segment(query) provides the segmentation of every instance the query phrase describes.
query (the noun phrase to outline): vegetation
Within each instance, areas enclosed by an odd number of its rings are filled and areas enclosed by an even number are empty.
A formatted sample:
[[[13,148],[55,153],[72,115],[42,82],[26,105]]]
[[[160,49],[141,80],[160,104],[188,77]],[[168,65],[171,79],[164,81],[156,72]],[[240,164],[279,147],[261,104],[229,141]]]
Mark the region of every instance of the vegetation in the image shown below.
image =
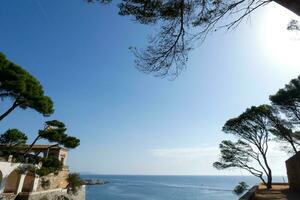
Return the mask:
[[[10,154],[15,150],[19,148],[21,148],[25,145],[28,138],[27,137],[25,134],[17,129],[8,129],[7,131],[0,135],[0,144],[6,146],[6,151]]]
[[[46,121],[44,130],[39,130],[38,136],[29,147],[25,146],[27,140],[27,136],[19,130],[15,129],[10,129],[1,135],[0,136],[0,143],[7,146],[7,150],[2,152],[14,157],[16,162],[23,162],[35,164],[40,166],[32,168],[31,171],[36,174],[40,176],[44,176],[49,174],[58,172],[62,167],[62,163],[55,157],[49,154],[51,148],[61,145],[67,148],[75,148],[80,145],[80,140],[74,137],[69,136],[65,133],[66,129],[65,124],[57,120]],[[30,153],[34,145],[39,139],[45,139],[54,144],[49,146],[48,148],[46,157],[39,157],[40,152],[33,154]]]
[[[244,151],[245,151],[247,156],[255,160],[261,169],[258,177],[267,185],[267,189],[272,187],[272,171],[268,162],[267,158],[268,148],[268,144],[270,140],[270,128],[272,128],[272,124],[267,116],[270,114],[270,106],[266,105],[262,105],[257,107],[253,106],[236,118],[231,119],[226,122],[223,128],[224,133],[229,133],[239,138],[243,145],[239,147]],[[266,175],[267,181],[264,180],[262,176],[262,172]],[[227,151],[221,152],[223,158],[223,154],[227,154]],[[231,167],[231,165],[227,165],[225,166]]]
[[[244,182],[240,182],[234,189],[233,191],[236,195],[240,195],[243,194],[247,189],[248,191],[249,186]]]
[[[241,140],[236,141],[238,142],[233,142],[229,140],[224,140],[220,145],[221,156],[218,162],[213,163],[214,167],[220,170],[222,169],[233,168],[239,168],[243,169],[247,171],[253,175],[259,178],[263,183],[267,184],[267,181],[263,178],[264,172],[264,167],[261,166],[260,168],[255,168],[252,161],[256,161],[258,164],[262,161],[259,160],[259,153],[256,152],[250,145],[245,142]]]
[[[80,140],[75,137],[70,136],[65,133],[67,130],[64,123],[57,120],[45,121],[45,127],[43,130],[39,130],[38,135],[29,147],[26,147],[27,138],[26,134],[16,129],[10,129],[0,135],[0,144],[6,146],[6,149],[2,152],[7,155],[13,155],[15,162],[24,162],[33,164],[40,167],[33,167],[29,169],[23,169],[28,170],[38,175],[43,176],[58,172],[62,167],[62,163],[55,157],[48,155],[50,148],[61,145],[67,148],[75,148],[80,145]],[[23,109],[30,108],[46,116],[50,115],[54,112],[53,103],[50,97],[44,95],[44,91],[39,81],[22,68],[8,60],[1,52],[0,55],[0,98],[3,102],[6,98],[13,101],[11,106],[4,113],[0,114],[0,121],[6,117],[14,110],[18,107]],[[39,153],[33,154],[30,153],[34,144],[40,139],[46,140],[50,143],[56,143],[48,147],[47,157],[40,157]]]
[[[275,107],[286,116],[289,120],[289,121],[295,125],[298,125],[300,121],[300,75],[298,78],[294,79],[291,80],[289,84],[287,84],[284,88],[279,90],[275,95],[271,95],[270,98],[271,101],[273,106]]]
[[[290,152],[297,153],[300,143],[299,141],[300,137],[299,127],[300,121],[300,76],[297,78],[292,80],[284,88],[279,90],[276,94],[270,96],[271,105],[267,105],[253,106],[237,117],[231,119],[226,122],[222,130],[226,133],[235,136],[238,140],[235,142],[228,140],[221,141],[220,150],[221,153],[219,161],[215,162],[213,166],[218,169],[237,168],[244,169],[261,180],[269,190],[272,186],[272,172],[271,167],[268,161],[268,156],[269,144],[270,140],[283,142],[289,146]]]
[[[84,184],[84,181],[81,179],[79,174],[77,173],[70,173],[68,177],[68,183],[69,181],[68,189],[68,193],[75,194],[77,193],[79,188]]]
[[[50,97],[44,95],[44,92],[42,87],[38,80],[31,75],[24,69],[8,60],[4,55],[5,54],[0,53],[0,98],[3,102],[3,100],[8,99],[12,101],[12,104],[4,113],[0,114],[0,121],[6,117],[13,111],[17,108],[25,109],[30,108],[46,116],[48,116],[52,114],[54,110],[53,107],[53,103]]]
[[[49,121],[45,121],[45,127],[43,130],[39,130],[37,137],[35,139],[25,152],[24,155],[31,151],[32,148],[37,141],[41,139],[45,139],[52,143],[56,143],[55,144],[49,147],[49,149],[53,147],[61,145],[67,148],[75,148],[80,145],[80,140],[74,137],[70,136],[69,136],[65,133],[67,129],[66,128],[64,123],[57,120],[53,120]]]
[[[41,180],[41,185],[43,189],[49,189],[50,185],[50,180],[45,180],[43,177]]]
[[[148,73],[153,73],[160,76],[170,75],[177,76],[185,66],[188,59],[188,53],[193,48],[193,44],[200,40],[202,42],[208,34],[222,28],[230,29],[239,25],[243,20],[248,18],[250,14],[259,8],[273,2],[275,2],[300,16],[300,0],[287,1],[285,0],[254,0],[250,1],[246,0],[163,0],[122,0],[119,4],[119,14],[122,16],[131,16],[137,22],[141,24],[151,25],[156,25],[160,26],[158,33],[149,39],[149,44],[145,49],[139,50],[136,48],[131,48],[136,57],[136,66],[142,71]],[[98,2],[106,4],[113,0],[85,0],[88,2]]]
[[[63,166],[61,162],[61,161],[57,160],[59,159],[55,157],[44,157],[46,158],[41,158],[40,161],[42,164],[42,166],[37,168],[34,168],[33,171],[36,174],[40,176],[45,176],[51,173],[56,173],[61,170],[62,166]]]
[[[300,31],[300,25],[299,21],[295,20],[291,20],[289,24],[288,25],[287,29],[293,31]]]
[[[80,140],[74,137],[70,136],[69,136],[65,133],[67,129],[66,128],[64,123],[57,120],[53,120],[49,121],[45,121],[45,127],[43,130],[39,130],[38,135],[34,141],[32,143],[24,152],[21,157],[25,158],[29,158],[34,157],[35,158],[31,159],[34,164],[42,163],[42,166],[34,169],[34,173],[35,173],[41,176],[44,176],[51,173],[55,173],[61,170],[62,164],[56,157],[52,157],[49,153],[50,149],[57,146],[61,145],[67,148],[75,148],[80,145]],[[49,141],[51,143],[56,143],[48,147],[47,153],[46,157],[42,158],[38,156],[40,152],[37,153],[33,156],[30,153],[35,143],[40,139],[44,139]]]
[[[7,145],[9,147],[14,147],[19,145],[23,145],[26,144],[27,139],[28,139],[25,133],[22,132],[17,129],[9,129],[1,135],[0,136],[0,144],[5,145]]]
[[[119,4],[119,14],[123,16],[131,16],[139,23],[147,25],[160,25],[160,31],[149,40],[149,45],[144,49],[131,48],[137,59],[136,64],[139,69],[147,73],[153,73],[160,76],[171,75],[177,76],[185,66],[188,59],[188,55],[195,41],[203,41],[210,32],[223,28],[229,29],[236,26],[259,7],[275,2],[300,15],[300,0],[289,1],[281,0],[255,0],[251,1],[241,0],[233,0],[229,1],[223,0],[204,0],[200,1],[194,0],[174,0],[170,1],[156,0],[122,0]],[[223,127],[223,131],[236,137],[237,141],[225,140],[220,143],[220,159],[212,165],[218,169],[239,168],[247,171],[258,178],[270,189],[272,185],[272,171],[268,159],[269,144],[270,140],[282,141],[289,145],[293,153],[298,153],[300,134],[299,128],[300,120],[300,75],[275,94],[270,96],[271,105],[253,106],[237,117],[228,120]],[[4,54],[0,53],[0,101],[11,101],[11,105],[0,115],[0,122],[17,108],[25,109],[30,108],[46,116],[51,115],[54,111],[52,99],[44,94],[43,88],[39,81],[25,70],[7,59]],[[0,136],[0,144],[7,145],[9,154],[13,154],[18,161],[27,162],[34,164],[42,164],[38,167],[30,169],[36,174],[44,176],[50,173],[56,173],[61,169],[62,163],[56,158],[49,155],[40,158],[39,153],[34,155],[30,153],[37,141],[44,139],[53,145],[49,146],[48,153],[51,148],[59,145],[69,148],[75,148],[80,145],[80,140],[67,134],[65,124],[57,120],[45,121],[45,128],[39,131],[34,141],[24,150],[27,139],[27,135],[16,129],[9,129]],[[71,173],[68,178],[69,182],[68,189],[71,193],[76,193],[83,183],[78,173]],[[234,189],[235,193],[240,194],[248,188],[246,183],[242,182]],[[299,30],[299,23],[293,19],[288,25],[289,30]],[[112,0],[85,0],[91,2],[108,3]],[[228,22],[221,21],[229,16],[233,18]]]

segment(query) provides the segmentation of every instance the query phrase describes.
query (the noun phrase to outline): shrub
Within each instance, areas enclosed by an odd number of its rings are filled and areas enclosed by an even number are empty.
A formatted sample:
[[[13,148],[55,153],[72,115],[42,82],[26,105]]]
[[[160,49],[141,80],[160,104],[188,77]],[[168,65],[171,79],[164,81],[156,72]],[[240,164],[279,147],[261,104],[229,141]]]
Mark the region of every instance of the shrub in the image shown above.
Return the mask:
[[[235,193],[237,195],[241,195],[242,194],[247,190],[248,190],[249,187],[245,182],[241,182],[234,188],[233,193]]]
[[[81,187],[84,183],[82,179],[81,179],[79,174],[77,173],[70,173],[68,177],[68,184],[69,182],[67,189],[68,189],[68,193],[75,194],[76,194]]]
[[[49,189],[50,185],[50,180],[48,180],[42,179],[41,181],[41,185],[43,189]]]
[[[42,166],[41,168],[36,168],[32,170],[32,172],[40,176],[45,176],[51,173],[57,173],[60,169],[61,171],[62,165],[61,161],[60,161],[55,157],[48,157],[46,158],[41,158]]]

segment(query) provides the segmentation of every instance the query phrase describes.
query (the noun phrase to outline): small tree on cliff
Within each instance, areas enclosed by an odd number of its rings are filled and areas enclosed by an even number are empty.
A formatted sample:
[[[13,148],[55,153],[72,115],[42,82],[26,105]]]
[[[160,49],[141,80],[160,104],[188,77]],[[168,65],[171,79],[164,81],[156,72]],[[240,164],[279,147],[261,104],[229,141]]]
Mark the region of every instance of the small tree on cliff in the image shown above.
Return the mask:
[[[69,183],[67,187],[68,193],[73,194],[77,194],[78,191],[84,183],[84,181],[80,178],[80,174],[76,173],[70,173],[67,180],[68,180],[68,184]]]
[[[62,163],[58,160],[59,159],[48,154],[51,148],[61,145],[67,148],[75,148],[79,146],[80,145],[80,141],[78,138],[70,136],[65,133],[67,129],[66,128],[64,123],[57,120],[50,120],[52,121],[47,121],[46,120],[44,129],[40,130],[39,129],[38,135],[28,148],[23,152],[22,158],[30,158],[33,156],[34,158],[32,159],[34,164],[38,164],[40,161],[43,165],[39,168],[34,168],[32,169],[33,173],[37,174],[41,176],[44,176],[50,173],[54,173],[60,170],[62,166]],[[40,152],[38,152],[34,155],[29,154],[36,143],[38,141],[42,139],[46,140],[49,142],[55,144],[48,146],[48,151],[46,157],[41,158],[39,155]]]
[[[28,152],[30,152],[32,148],[38,140],[42,139],[46,139],[47,140],[51,143],[56,143],[49,147],[49,149],[55,146],[61,145],[67,148],[75,148],[80,145],[80,141],[78,138],[70,136],[65,133],[67,129],[66,128],[64,123],[57,120],[53,120],[49,121],[45,121],[45,127],[43,130],[39,130],[38,136],[35,139],[25,152],[25,156]]]
[[[235,136],[239,139],[239,143],[231,143],[227,142],[221,144],[221,158],[219,163],[214,165],[219,168],[240,167],[235,164],[239,161],[238,163],[243,163],[248,165],[249,162],[254,159],[261,168],[263,173],[267,176],[267,181],[262,181],[266,183],[267,188],[272,188],[272,171],[268,162],[267,157],[267,153],[269,148],[268,144],[270,140],[271,134],[270,129],[273,127],[271,122],[268,117],[268,113],[270,112],[270,107],[267,105],[262,105],[257,107],[253,106],[236,118],[231,119],[226,122],[223,128],[223,132],[231,134]],[[231,156],[238,150],[243,153],[242,157],[232,157],[235,158],[231,161]],[[259,178],[261,170],[257,174]],[[234,150],[229,150],[231,146]],[[223,159],[228,158],[230,159]]]
[[[6,117],[14,110],[18,107],[24,109],[30,108],[46,116],[47,116],[53,113],[53,103],[50,97],[44,95],[43,89],[39,81],[22,68],[8,60],[1,52],[0,55],[0,100],[8,99],[12,101],[12,105],[1,114],[0,112],[0,121]]]

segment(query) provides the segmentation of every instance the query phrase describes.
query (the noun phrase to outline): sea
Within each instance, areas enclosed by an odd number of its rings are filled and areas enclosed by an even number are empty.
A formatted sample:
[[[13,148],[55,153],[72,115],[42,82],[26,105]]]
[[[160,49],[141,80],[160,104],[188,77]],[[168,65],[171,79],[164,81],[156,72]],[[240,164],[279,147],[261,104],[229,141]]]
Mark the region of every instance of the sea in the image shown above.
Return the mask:
[[[244,181],[250,186],[256,185],[259,181],[257,178],[249,176],[138,176],[116,175],[83,175],[82,177],[86,179],[97,179],[109,181],[110,183],[103,185],[96,185],[86,186],[86,199],[89,200],[234,200],[240,197],[232,193],[232,190],[239,182]],[[274,177],[274,182],[286,182],[286,177]]]

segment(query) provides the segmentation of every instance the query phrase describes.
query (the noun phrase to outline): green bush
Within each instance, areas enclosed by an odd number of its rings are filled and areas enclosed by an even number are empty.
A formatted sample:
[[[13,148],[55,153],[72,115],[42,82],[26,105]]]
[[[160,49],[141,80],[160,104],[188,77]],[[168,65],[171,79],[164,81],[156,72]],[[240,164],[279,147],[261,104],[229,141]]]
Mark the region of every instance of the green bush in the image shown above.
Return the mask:
[[[50,180],[48,180],[42,179],[41,184],[42,188],[45,189],[49,189],[50,185]]]
[[[75,194],[76,194],[81,187],[84,183],[85,182],[81,179],[79,174],[77,173],[70,173],[68,177],[68,184],[69,182],[67,189],[68,189],[68,193]]]
[[[233,193],[235,193],[237,195],[241,195],[242,194],[247,190],[248,190],[249,187],[245,182],[241,182],[234,188]]]
[[[41,168],[35,168],[31,171],[34,173],[40,176],[45,176],[51,173],[57,173],[60,169],[61,171],[62,165],[61,161],[57,160],[59,159],[55,157],[48,157],[46,158],[41,158],[42,166]]]

